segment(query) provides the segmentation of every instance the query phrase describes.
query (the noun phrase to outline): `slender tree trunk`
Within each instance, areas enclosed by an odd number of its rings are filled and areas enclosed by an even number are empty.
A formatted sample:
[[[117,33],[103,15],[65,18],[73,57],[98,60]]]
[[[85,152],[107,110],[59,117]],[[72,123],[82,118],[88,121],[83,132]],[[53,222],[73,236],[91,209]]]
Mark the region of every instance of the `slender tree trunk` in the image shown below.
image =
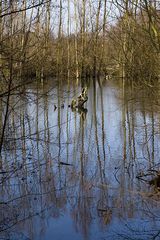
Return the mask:
[[[76,70],[76,82],[78,85],[79,73],[79,69],[78,54],[78,41],[77,43],[78,39],[76,38],[78,38],[77,34],[78,30],[78,26],[77,11],[77,2],[78,1],[74,0],[74,10],[75,26],[75,36],[74,40],[75,50],[75,54]]]
[[[99,28],[99,21],[101,8],[102,4],[101,0],[99,0],[98,5],[97,13],[96,15],[96,19],[95,34],[94,49],[94,61],[93,65],[94,73],[93,73],[96,78],[97,74],[97,60],[98,48],[98,44]]]
[[[82,60],[81,71],[81,75],[83,78],[85,74],[84,70],[85,72],[85,24],[86,20],[85,22],[86,18],[86,0],[82,0],[82,21],[81,32],[82,38],[81,36],[82,42]]]
[[[62,48],[61,44],[62,40],[62,0],[60,0],[59,5],[60,5],[59,14],[59,19],[58,34],[58,47],[57,62],[57,74],[59,78],[60,74],[60,66],[62,69],[62,64],[61,59],[62,61],[61,57],[62,59],[62,51],[61,47]]]
[[[102,46],[100,54],[99,67],[98,71],[98,75],[100,75],[102,70],[102,65],[104,65],[104,55],[106,54],[105,51],[105,37],[106,29],[107,13],[107,0],[104,0],[103,20],[103,27],[102,42]],[[106,72],[104,66],[103,67],[104,72]]]

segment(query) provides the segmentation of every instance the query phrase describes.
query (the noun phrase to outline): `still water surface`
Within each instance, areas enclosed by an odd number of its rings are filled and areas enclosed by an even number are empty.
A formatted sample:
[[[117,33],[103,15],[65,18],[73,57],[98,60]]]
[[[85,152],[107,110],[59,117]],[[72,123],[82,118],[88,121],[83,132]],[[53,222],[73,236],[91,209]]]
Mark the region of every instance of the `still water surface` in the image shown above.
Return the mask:
[[[0,239],[23,240],[52,240],[85,240],[132,239],[142,240],[153,239],[160,239],[160,196],[158,190],[148,184],[160,168],[160,109],[158,88],[144,89],[139,87],[123,86],[121,80],[112,82],[96,83],[91,80],[88,87],[88,100],[83,111],[73,111],[68,107],[73,97],[78,97],[81,88],[72,84],[69,90],[67,83],[59,87],[53,85],[53,81],[46,82],[43,86],[39,84],[33,84],[26,87],[21,94],[15,92],[11,99],[9,121],[7,126],[2,159],[2,168],[0,172]],[[1,112],[5,110],[2,103]]]

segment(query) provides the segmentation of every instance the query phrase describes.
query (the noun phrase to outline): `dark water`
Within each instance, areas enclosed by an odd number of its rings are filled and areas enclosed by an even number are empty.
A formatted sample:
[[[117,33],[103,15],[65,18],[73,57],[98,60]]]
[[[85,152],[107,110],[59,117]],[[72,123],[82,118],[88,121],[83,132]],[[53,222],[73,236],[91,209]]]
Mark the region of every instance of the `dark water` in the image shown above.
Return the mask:
[[[43,84],[35,84],[27,86],[21,93],[15,93],[11,98],[9,119],[6,130],[2,160],[2,168],[0,172],[0,239],[4,239],[65,240],[73,239],[78,240],[139,239],[160,239],[160,194],[156,187],[150,186],[149,181],[155,177],[160,168],[160,108],[158,88],[143,89],[139,87],[124,86],[121,81],[105,82],[101,84],[91,80],[88,90],[88,100],[83,111],[72,111],[68,106],[72,98],[79,95],[81,89],[74,84],[70,87],[63,83],[61,87],[53,86],[53,81]],[[5,109],[5,102],[1,101],[1,122],[3,121]],[[53,109],[55,104],[57,108]]]

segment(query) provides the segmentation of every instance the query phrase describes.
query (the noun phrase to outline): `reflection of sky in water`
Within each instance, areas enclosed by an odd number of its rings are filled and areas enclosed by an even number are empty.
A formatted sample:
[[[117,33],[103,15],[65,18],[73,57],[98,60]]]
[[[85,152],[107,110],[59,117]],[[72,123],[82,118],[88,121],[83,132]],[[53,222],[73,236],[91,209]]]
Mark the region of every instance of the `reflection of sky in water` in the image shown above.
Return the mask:
[[[95,240],[102,239],[127,239],[127,235],[135,239],[149,239],[155,235],[159,228],[159,205],[156,198],[152,199],[152,192],[147,183],[139,181],[136,177],[139,172],[143,172],[159,163],[159,116],[149,101],[124,93],[115,85],[107,83],[102,90],[98,84],[89,88],[88,93],[89,100],[86,105],[88,112],[85,114],[72,111],[67,106],[74,95],[78,96],[78,89],[72,89],[68,95],[65,85],[58,102],[56,87],[50,92],[48,88],[37,91],[33,89],[28,89],[26,95],[30,102],[20,101],[15,113],[13,113],[10,122],[14,130],[9,138],[16,136],[17,140],[11,144],[10,151],[6,150],[3,156],[4,160],[4,167],[8,172],[15,168],[15,172],[8,176],[2,185],[0,201],[14,200],[9,202],[9,210],[6,205],[5,213],[9,211],[14,218],[13,212],[20,211],[16,219],[27,219],[10,230],[10,239],[16,239],[16,234],[24,233],[32,239],[44,239],[48,240],[53,238],[57,240],[70,239],[91,239]],[[23,237],[19,235],[18,239],[28,239]],[[11,218],[7,225],[12,225]],[[60,107],[64,101],[64,109]],[[69,166],[60,163],[73,164]],[[57,109],[53,110],[56,103]],[[17,123],[17,129],[13,125]],[[15,149],[14,143],[19,150]]]

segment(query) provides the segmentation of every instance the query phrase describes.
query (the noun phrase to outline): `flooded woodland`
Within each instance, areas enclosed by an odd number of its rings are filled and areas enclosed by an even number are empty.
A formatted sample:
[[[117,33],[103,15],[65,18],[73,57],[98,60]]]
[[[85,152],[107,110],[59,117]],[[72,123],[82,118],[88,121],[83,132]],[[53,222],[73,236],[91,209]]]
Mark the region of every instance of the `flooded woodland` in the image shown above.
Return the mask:
[[[160,200],[158,174],[160,167],[159,153],[160,149],[160,117],[159,94],[158,88],[143,88],[135,87],[130,84],[124,84],[122,79],[111,81],[90,79],[88,87],[88,100],[85,104],[83,109],[72,109],[68,106],[72,98],[80,92],[81,88],[72,83],[72,88],[68,89],[68,84],[61,83],[61,87],[50,79],[43,84],[39,82],[27,85],[20,92],[14,91],[11,97],[9,118],[7,123],[1,161],[0,182],[0,239],[60,239],[90,239],[94,240],[103,239],[160,239]],[[6,101],[4,97],[1,101],[1,114],[3,122]]]
[[[160,1],[152,0],[0,0],[0,7],[0,240],[133,240],[160,240]]]

